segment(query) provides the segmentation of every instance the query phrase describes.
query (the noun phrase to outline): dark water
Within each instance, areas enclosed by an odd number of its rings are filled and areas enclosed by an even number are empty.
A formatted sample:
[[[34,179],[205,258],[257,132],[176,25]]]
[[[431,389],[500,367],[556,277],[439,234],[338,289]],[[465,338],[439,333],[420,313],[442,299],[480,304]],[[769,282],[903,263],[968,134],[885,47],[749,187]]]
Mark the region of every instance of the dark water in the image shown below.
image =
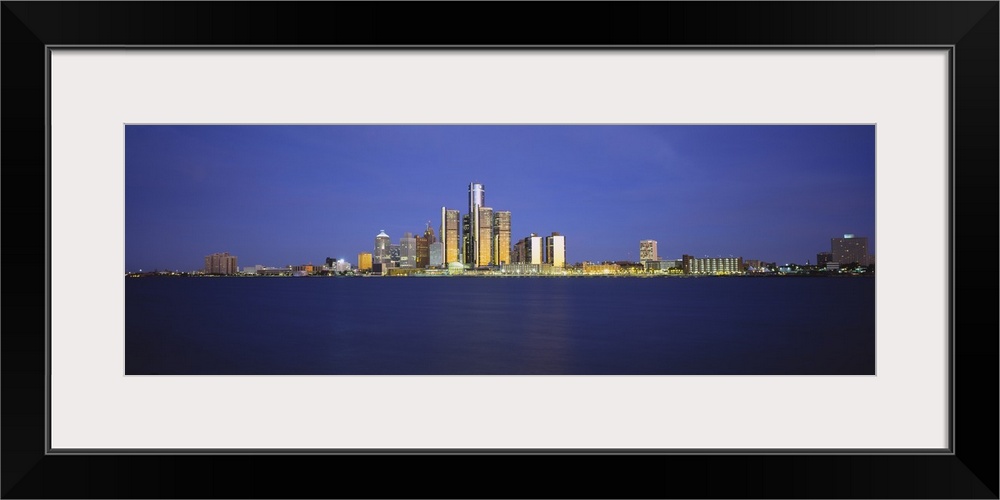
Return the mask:
[[[875,374],[875,278],[441,278],[163,278],[125,279],[125,374],[403,374],[412,375],[535,374],[600,375],[611,374]]]

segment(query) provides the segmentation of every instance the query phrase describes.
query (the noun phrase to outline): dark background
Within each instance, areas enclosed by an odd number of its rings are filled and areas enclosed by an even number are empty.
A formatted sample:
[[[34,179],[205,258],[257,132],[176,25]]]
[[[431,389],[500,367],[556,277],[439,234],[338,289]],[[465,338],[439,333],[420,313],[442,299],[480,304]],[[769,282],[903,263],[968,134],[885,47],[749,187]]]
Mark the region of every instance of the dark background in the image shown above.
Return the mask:
[[[887,498],[998,498],[997,316],[995,307],[968,307],[972,299],[995,300],[997,284],[992,261],[997,252],[998,90],[998,2],[988,2],[564,3],[460,3],[180,2],[2,2],[2,161],[6,201],[3,219],[8,235],[2,249],[7,265],[2,344],[2,493],[5,498],[109,498],[486,497]],[[441,454],[377,455],[302,455],[154,454],[46,455],[46,399],[47,270],[57,264],[48,262],[45,142],[45,45],[228,45],[263,44],[462,45],[774,45],[808,47],[814,45],[954,45],[954,157],[952,231],[954,454],[922,455],[825,454],[809,455],[554,455],[525,453],[472,456]],[[967,307],[953,308],[959,297]]]

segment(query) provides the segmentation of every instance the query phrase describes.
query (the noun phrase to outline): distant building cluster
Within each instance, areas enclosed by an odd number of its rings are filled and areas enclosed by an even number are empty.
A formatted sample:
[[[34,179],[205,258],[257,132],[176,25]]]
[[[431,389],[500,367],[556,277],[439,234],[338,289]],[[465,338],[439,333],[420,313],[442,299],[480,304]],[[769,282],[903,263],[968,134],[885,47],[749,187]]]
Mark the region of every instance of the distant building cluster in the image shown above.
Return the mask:
[[[565,237],[556,232],[541,238],[534,233],[512,245],[511,212],[486,206],[485,185],[471,182],[468,189],[468,209],[464,215],[460,210],[442,207],[439,231],[436,236],[429,222],[422,236],[405,233],[397,244],[393,244],[389,235],[383,229],[375,238],[370,271],[379,274],[407,274],[416,269],[439,269],[454,272],[461,270],[503,270],[531,272],[532,267],[510,267],[515,264],[533,264],[562,268],[566,266],[566,246]],[[362,259],[360,255],[358,269],[362,269]]]
[[[303,264],[280,267],[253,266],[244,268],[242,274],[264,276],[344,275],[357,273],[383,275],[434,274],[523,275],[595,275],[678,274],[687,275],[790,274],[842,272],[860,273],[873,271],[875,257],[868,251],[868,238],[849,234],[831,239],[829,252],[817,253],[815,266],[792,264],[779,265],[754,259],[746,260],[741,257],[696,257],[685,254],[675,259],[661,259],[657,240],[645,239],[639,241],[639,261],[587,262],[569,265],[565,237],[556,231],[544,237],[534,232],[515,241],[511,238],[511,211],[495,210],[486,205],[484,184],[471,183],[468,188],[468,210],[463,215],[460,210],[442,207],[439,232],[435,233],[429,220],[422,234],[404,233],[396,244],[383,229],[375,236],[373,251],[358,253],[356,267],[342,259],[327,258],[324,265]],[[205,256],[203,275],[240,275],[236,256],[223,252]]]

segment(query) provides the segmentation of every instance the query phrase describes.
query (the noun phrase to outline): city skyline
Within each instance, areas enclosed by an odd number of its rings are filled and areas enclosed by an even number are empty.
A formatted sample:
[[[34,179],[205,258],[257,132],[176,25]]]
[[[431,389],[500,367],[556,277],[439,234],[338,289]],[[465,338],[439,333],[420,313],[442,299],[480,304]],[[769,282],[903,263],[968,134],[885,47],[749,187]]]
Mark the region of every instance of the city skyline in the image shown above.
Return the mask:
[[[875,254],[875,127],[863,125],[825,126],[528,125],[190,126],[126,126],[126,272],[141,269],[197,269],[206,255],[224,251],[239,257],[241,266],[319,264],[326,256],[354,261],[359,252],[371,252],[374,236],[384,229],[394,245],[406,233],[422,234],[427,222],[441,238],[442,207],[467,212],[469,184],[480,183],[491,196],[483,205],[510,213],[510,245],[531,235],[557,232],[566,236],[567,262],[640,261],[638,241],[657,240],[659,258],[734,256],[768,261],[804,263],[829,250],[830,237],[849,233],[867,237],[869,253]]]

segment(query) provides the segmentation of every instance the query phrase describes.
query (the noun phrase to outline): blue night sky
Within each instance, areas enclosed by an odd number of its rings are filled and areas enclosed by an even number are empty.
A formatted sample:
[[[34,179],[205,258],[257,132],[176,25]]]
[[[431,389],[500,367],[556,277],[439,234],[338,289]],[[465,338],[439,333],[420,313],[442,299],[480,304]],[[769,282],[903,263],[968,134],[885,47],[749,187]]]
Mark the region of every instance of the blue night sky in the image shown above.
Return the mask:
[[[657,239],[660,257],[734,256],[780,263],[815,263],[816,253],[830,250],[830,239],[848,233],[868,237],[870,253],[875,253],[875,126],[544,125],[412,125],[196,126],[128,125],[125,131],[125,271],[164,269],[190,271],[202,268],[205,255],[223,251],[238,256],[239,266],[321,264],[326,257],[343,258],[356,265],[358,252],[372,252],[375,237],[383,228],[396,244],[404,232],[423,233],[428,220],[438,235],[441,206],[467,212],[469,182],[484,184],[486,206],[512,212],[512,240],[558,231],[566,237],[568,261],[638,260],[639,240]]]

